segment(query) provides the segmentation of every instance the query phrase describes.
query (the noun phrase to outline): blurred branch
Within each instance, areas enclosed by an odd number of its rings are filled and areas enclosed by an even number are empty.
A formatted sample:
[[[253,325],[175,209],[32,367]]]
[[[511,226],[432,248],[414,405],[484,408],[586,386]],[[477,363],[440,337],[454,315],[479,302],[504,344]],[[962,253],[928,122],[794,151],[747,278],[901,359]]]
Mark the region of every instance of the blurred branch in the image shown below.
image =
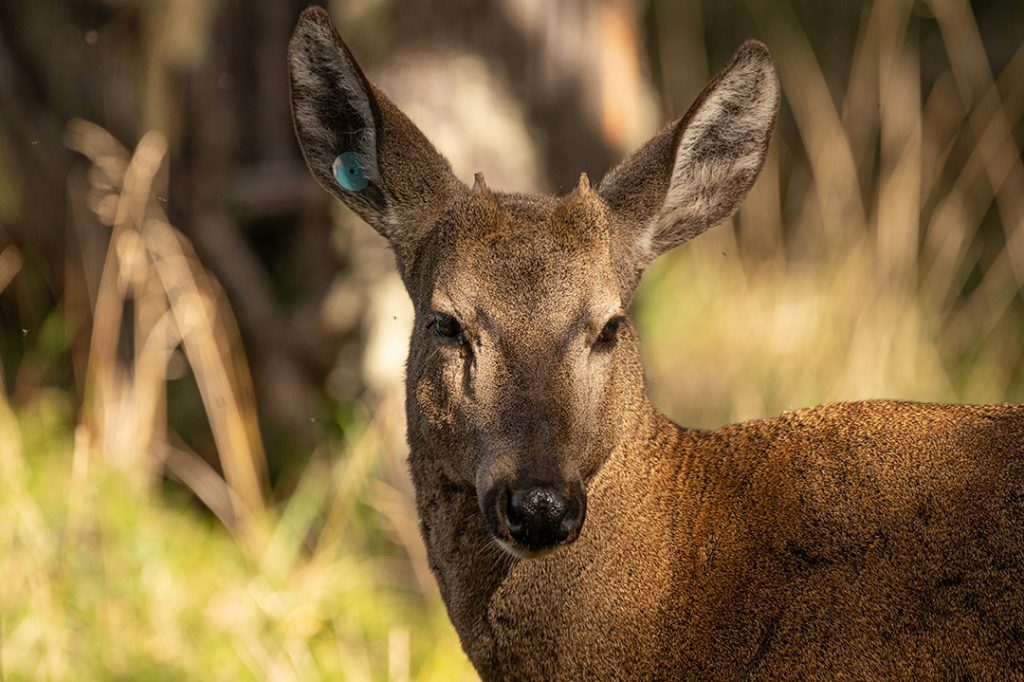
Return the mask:
[[[218,473],[200,457],[193,452],[164,443],[161,460],[164,467],[198,497],[223,524],[226,528],[236,529],[236,522],[233,509],[239,502],[231,500],[232,492]],[[160,470],[153,472],[160,474]]]
[[[1013,132],[1013,127],[1018,121],[1005,108],[990,67],[981,36],[969,5],[964,0],[931,0],[936,14],[965,109],[977,108],[991,113],[981,126],[982,116],[969,116],[968,122],[992,191],[996,193],[997,204],[1007,241],[1005,250],[1019,287],[1024,287],[1024,240],[1014,238],[1017,232],[1024,229],[1024,165]],[[1018,55],[1024,54],[1023,49],[1018,51]]]

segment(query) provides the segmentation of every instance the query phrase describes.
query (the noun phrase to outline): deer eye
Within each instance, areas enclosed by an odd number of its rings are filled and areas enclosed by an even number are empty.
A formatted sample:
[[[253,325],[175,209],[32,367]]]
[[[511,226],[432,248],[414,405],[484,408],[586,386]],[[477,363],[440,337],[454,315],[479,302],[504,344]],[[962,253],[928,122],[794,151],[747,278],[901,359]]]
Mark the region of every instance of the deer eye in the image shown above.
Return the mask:
[[[436,336],[443,338],[457,341],[463,344],[462,330],[461,326],[457,320],[450,316],[442,314],[437,314],[429,326]]]
[[[621,316],[615,316],[606,323],[600,332],[595,343],[595,347],[608,346],[614,342],[617,338],[618,331],[625,318]]]

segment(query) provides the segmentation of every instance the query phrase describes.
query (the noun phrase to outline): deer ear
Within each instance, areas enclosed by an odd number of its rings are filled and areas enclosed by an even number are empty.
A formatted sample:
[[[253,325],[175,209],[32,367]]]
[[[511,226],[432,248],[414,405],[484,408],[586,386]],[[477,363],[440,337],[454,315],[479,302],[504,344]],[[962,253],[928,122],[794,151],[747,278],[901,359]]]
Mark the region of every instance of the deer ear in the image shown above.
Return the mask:
[[[620,232],[616,238],[635,280],[648,263],[660,254],[703,232],[732,214],[750,189],[762,166],[771,139],[779,101],[778,82],[768,49],[757,41],[747,41],[704,90],[687,112],[606,175],[597,190],[612,212]]]
[[[306,162],[317,181],[387,238],[401,257],[425,231],[426,218],[446,205],[446,197],[459,185],[448,164],[413,123],[368,80],[337,33],[326,10],[314,5],[303,12],[291,38],[288,53],[293,121]]]

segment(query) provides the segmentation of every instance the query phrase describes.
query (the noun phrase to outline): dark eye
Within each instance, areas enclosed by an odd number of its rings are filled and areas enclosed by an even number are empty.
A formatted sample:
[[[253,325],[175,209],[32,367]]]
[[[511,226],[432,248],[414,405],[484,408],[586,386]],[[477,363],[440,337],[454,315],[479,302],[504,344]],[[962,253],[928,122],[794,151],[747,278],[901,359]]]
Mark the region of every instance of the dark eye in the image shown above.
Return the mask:
[[[608,346],[616,340],[618,331],[624,319],[622,316],[617,316],[610,319],[604,326],[598,336],[595,345],[598,346]]]
[[[438,314],[434,318],[431,324],[431,328],[434,334],[440,337],[458,341],[462,344],[462,330],[461,326],[456,319],[448,315]]]

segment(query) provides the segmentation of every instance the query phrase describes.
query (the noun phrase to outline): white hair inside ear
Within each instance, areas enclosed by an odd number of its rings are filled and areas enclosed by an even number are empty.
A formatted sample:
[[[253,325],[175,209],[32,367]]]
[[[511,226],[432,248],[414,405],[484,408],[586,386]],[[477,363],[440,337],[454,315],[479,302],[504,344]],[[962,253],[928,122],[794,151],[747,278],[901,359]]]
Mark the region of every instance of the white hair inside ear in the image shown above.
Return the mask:
[[[682,118],[670,183],[660,210],[651,218],[639,239],[639,251],[651,258],[697,235],[731,215],[739,205],[759,173],[770,141],[779,101],[779,86],[768,50],[760,43],[750,41],[741,47],[731,61],[701,95],[688,113]]]

